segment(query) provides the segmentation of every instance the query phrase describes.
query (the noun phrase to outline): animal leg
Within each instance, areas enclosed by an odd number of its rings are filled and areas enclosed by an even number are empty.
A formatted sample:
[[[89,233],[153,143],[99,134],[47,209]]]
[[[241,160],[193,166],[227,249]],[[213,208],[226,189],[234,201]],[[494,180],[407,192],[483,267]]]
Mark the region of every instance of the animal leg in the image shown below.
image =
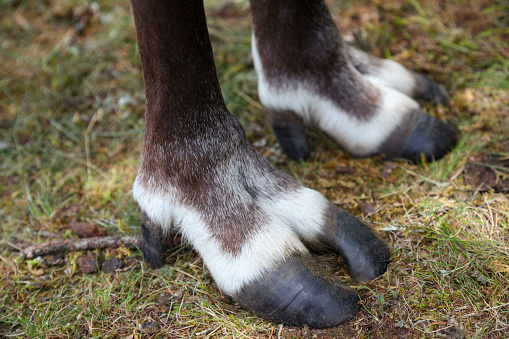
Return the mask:
[[[417,102],[404,93],[425,97],[438,97],[437,101],[444,102],[443,94],[440,89],[422,78],[411,75],[395,63],[385,62],[400,71],[407,77],[398,83],[384,74],[377,76],[361,73],[352,62],[352,58],[360,68],[359,57],[349,57],[348,48],[342,39],[323,0],[250,0],[253,22],[252,54],[259,80],[258,89],[260,100],[269,111],[276,112],[290,111],[300,116],[306,124],[316,126],[333,138],[350,154],[361,157],[383,154],[388,158],[403,158],[416,162],[421,160],[421,153],[428,160],[442,158],[456,143],[459,135],[455,129],[422,111]],[[284,149],[295,149],[288,145],[288,140],[283,140]],[[411,89],[405,92],[400,89],[406,86],[411,82]],[[382,70],[371,67],[371,73]]]
[[[222,291],[231,295],[245,308],[269,320],[297,326],[306,325],[318,328],[334,326],[351,318],[358,309],[358,294],[344,283],[331,281],[326,275],[316,272],[316,266],[305,244],[307,237],[318,238],[322,246],[329,246],[323,239],[339,227],[338,233],[359,242],[368,241],[388,257],[387,246],[372,241],[376,236],[366,225],[349,221],[353,216],[337,214],[336,218],[345,222],[331,222],[330,203],[320,193],[303,187],[294,179],[276,169],[249,144],[240,123],[228,112],[219,88],[202,2],[174,0],[131,0],[145,85],[146,105],[146,120],[141,163],[133,188],[133,195],[143,213],[145,258],[154,266],[160,265],[161,239],[170,229],[179,231],[201,256],[215,281]],[[334,251],[343,251],[349,262],[357,259],[340,239]],[[376,262],[377,258],[368,258],[379,251],[368,252],[358,257],[367,262]],[[368,268],[367,277],[372,278],[384,271]],[[344,227],[351,222],[355,227]]]

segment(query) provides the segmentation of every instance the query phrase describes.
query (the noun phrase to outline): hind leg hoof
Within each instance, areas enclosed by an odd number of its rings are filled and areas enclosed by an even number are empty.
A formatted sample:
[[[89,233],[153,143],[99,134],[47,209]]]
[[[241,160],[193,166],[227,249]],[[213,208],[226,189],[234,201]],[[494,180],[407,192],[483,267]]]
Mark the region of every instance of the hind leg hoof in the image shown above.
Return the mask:
[[[424,114],[414,98],[427,99],[446,105],[449,97],[443,88],[430,80],[406,69],[394,61],[374,58],[344,43],[323,1],[306,1],[300,2],[272,1],[270,12],[253,0],[252,7],[254,32],[252,42],[253,61],[258,74],[258,94],[263,105],[272,112],[292,112],[301,117],[304,123],[315,126],[336,140],[347,152],[358,157],[374,156],[384,153],[391,157],[403,157],[415,162],[416,154],[424,153],[427,158],[438,159],[454,146],[454,141],[458,139],[452,129],[433,119],[415,119],[417,111]],[[282,143],[284,149],[295,150]],[[430,130],[421,134],[423,128]],[[438,126],[438,131],[430,131]]]

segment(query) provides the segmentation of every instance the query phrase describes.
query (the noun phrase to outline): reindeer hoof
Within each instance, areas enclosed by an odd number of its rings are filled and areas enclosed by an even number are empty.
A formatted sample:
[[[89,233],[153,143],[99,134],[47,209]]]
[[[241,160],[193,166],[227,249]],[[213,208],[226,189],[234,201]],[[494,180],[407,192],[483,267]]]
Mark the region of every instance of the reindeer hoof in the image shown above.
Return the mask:
[[[300,326],[307,325],[312,328],[326,328],[335,326],[348,320],[356,314],[359,307],[357,303],[359,299],[357,293],[343,283],[334,283],[320,276],[314,275],[304,262],[309,259],[292,257],[279,266],[264,274],[262,278],[250,283],[234,296],[235,300],[244,308],[264,318],[277,323],[284,323],[291,326]]]
[[[438,160],[447,154],[456,144],[459,138],[459,133],[454,128],[427,114],[416,111],[410,116],[381,147],[381,153],[384,153],[388,159],[401,158],[417,163],[421,161],[423,156],[427,161]]]
[[[441,85],[436,83],[425,76],[419,75],[418,80],[418,85],[413,96],[414,98],[432,102],[436,104],[436,105],[440,104],[445,106],[449,105],[450,98],[445,88]]]
[[[286,155],[293,160],[299,161],[300,160],[305,160],[310,156],[310,151],[303,121],[298,115],[291,111],[283,111],[279,112],[275,112],[270,114],[272,128],[277,139],[281,147]]]
[[[381,240],[376,235],[373,231],[354,216],[332,204],[328,225],[324,229],[324,242],[340,253],[345,260],[351,276],[358,281],[364,282],[372,280],[383,274],[386,271],[390,261],[390,251],[387,245]]]
[[[454,128],[427,114],[422,113],[417,117],[416,126],[410,135],[400,157],[404,158],[416,163],[421,161],[421,155],[422,153],[427,161],[438,160],[447,154],[456,144],[459,138],[459,134]]]

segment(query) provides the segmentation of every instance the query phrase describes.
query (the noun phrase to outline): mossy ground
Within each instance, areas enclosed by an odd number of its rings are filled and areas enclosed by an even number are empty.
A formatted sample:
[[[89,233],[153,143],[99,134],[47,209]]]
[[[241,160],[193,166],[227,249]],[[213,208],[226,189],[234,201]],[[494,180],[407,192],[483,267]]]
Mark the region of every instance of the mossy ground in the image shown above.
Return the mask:
[[[459,145],[441,161],[416,165],[372,159],[353,159],[319,131],[308,131],[313,152],[307,163],[292,162],[281,153],[257,98],[256,77],[250,53],[250,9],[246,0],[206,2],[209,28],[224,97],[231,112],[241,121],[251,142],[273,164],[378,229],[393,249],[393,259],[387,274],[372,282],[363,285],[350,279],[340,261],[331,256],[319,257],[319,264],[334,271],[362,295],[362,311],[348,323],[330,330],[299,329],[268,323],[244,311],[218,291],[200,257],[184,245],[168,251],[166,267],[152,271],[142,264],[141,252],[123,249],[95,251],[98,262],[117,256],[125,262],[124,268],[113,273],[82,274],[77,265],[77,258],[85,253],[66,253],[62,260],[27,260],[18,254],[27,245],[76,236],[67,228],[70,221],[92,222],[104,226],[110,235],[139,233],[139,210],[130,193],[138,164],[143,131],[144,91],[131,14],[128,1],[47,0],[43,1],[0,0],[0,273],[0,336],[31,338],[90,337],[139,338],[192,337],[217,338],[440,337],[506,337],[509,326],[509,200],[508,195],[509,132],[509,55],[508,34],[509,10],[504,0],[402,1],[329,1],[331,11],[346,39],[373,54],[391,58],[445,85],[453,96],[449,109],[424,103],[426,111],[456,126],[463,135]]]

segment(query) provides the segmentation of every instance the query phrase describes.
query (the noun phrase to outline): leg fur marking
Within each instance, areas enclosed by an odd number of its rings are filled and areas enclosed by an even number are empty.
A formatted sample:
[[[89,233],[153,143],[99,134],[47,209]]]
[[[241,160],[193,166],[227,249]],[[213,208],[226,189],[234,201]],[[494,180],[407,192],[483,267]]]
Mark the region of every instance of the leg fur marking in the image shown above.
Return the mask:
[[[258,204],[265,216],[262,223],[254,229],[258,230],[242,245],[241,251],[233,254],[223,250],[219,235],[214,235],[203,211],[181,204],[180,199],[176,199],[177,193],[161,193],[151,189],[146,189],[137,179],[132,193],[143,210],[150,214],[155,223],[161,225],[164,231],[168,232],[171,227],[177,228],[202,256],[206,264],[219,287],[227,293],[234,294],[243,286],[249,282],[257,279],[280,262],[291,255],[308,253],[297,234],[310,229],[319,228],[323,221],[327,201],[317,192],[303,188],[294,193],[287,196],[282,196],[276,200],[261,198]],[[245,225],[248,231],[252,225]]]
[[[268,217],[261,207],[264,200],[275,200],[296,190],[300,186],[294,179],[278,171],[259,154],[247,144],[244,134],[235,129],[231,130],[226,126],[226,132],[217,127],[213,132],[209,132],[206,140],[188,142],[187,153],[177,160],[167,158],[160,166],[145,166],[145,160],[138,174],[135,187],[144,187],[146,191],[151,189],[170,198],[176,205],[185,206],[202,213],[210,233],[221,245],[221,249],[234,255],[240,252],[248,240],[260,231],[260,227],[268,222]],[[177,147],[169,145],[166,152],[162,147],[160,155],[152,155],[153,158],[163,158]],[[168,175],[166,168],[173,168],[177,173]],[[207,152],[202,152],[199,147],[208,147]],[[168,226],[172,223],[166,221],[159,224]],[[153,214],[145,210],[152,218]],[[180,164],[175,167],[174,162]],[[193,159],[192,163],[187,159]],[[174,157],[177,152],[173,151]]]
[[[256,48],[256,58],[260,61],[256,67],[259,75],[263,74],[273,89],[285,89],[294,88],[303,83],[322,96],[330,98],[345,112],[353,115],[359,119],[368,120],[377,108],[378,93],[374,89],[362,84],[362,79],[353,73],[354,69],[343,50],[345,45],[335,26],[327,7],[323,1],[296,0],[251,0],[251,9],[253,21],[253,53]]]

